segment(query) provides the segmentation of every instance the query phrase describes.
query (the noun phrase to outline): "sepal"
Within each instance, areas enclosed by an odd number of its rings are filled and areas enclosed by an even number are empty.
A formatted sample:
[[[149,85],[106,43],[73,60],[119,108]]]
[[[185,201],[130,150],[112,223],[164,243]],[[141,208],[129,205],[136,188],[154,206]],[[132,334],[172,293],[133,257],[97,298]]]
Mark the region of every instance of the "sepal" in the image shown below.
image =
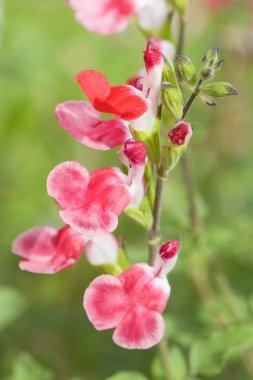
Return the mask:
[[[202,93],[208,96],[215,97],[224,97],[238,94],[237,90],[230,84],[226,82],[216,82],[214,83],[206,84],[202,86],[201,90],[201,94]]]
[[[197,80],[196,79],[196,69],[194,65],[191,60],[187,57],[179,55],[178,54],[176,58],[177,62],[177,69],[179,80],[181,83],[183,85],[191,88],[192,86],[196,85]]]
[[[182,117],[183,109],[183,102],[182,95],[177,78],[174,67],[172,62],[165,59],[165,64],[163,68],[162,81],[161,91],[162,93],[162,99],[163,103],[166,107],[173,115],[177,120]]]
[[[144,196],[140,205],[138,208],[130,208],[125,210],[125,214],[132,219],[136,221],[136,222],[147,230],[151,228],[153,221],[153,217],[150,202],[147,196]]]
[[[130,266],[130,263],[122,247],[119,247],[118,252],[118,257],[117,262],[112,264],[96,265],[93,266],[98,269],[102,272],[107,274],[111,274],[112,275],[117,276]]]

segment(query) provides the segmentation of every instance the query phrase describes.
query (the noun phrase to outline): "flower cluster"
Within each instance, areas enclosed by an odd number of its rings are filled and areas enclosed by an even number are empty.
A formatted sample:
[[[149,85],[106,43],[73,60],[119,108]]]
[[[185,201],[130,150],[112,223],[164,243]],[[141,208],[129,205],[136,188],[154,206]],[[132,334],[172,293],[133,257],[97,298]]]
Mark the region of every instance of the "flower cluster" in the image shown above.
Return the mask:
[[[13,252],[22,258],[19,265],[21,269],[36,273],[55,273],[75,264],[84,251],[90,264],[100,267],[106,273],[96,278],[85,291],[83,305],[89,319],[97,330],[114,329],[113,340],[119,346],[130,349],[146,349],[156,344],[162,339],[164,332],[164,321],[162,315],[170,295],[170,286],[166,276],[175,266],[181,244],[176,240],[170,240],[162,245],[159,252],[155,252],[153,264],[140,263],[130,264],[124,255],[124,251],[113,233],[117,228],[119,216],[125,211],[137,219],[146,218],[144,224],[151,228],[154,202],[149,192],[153,185],[152,168],[162,169],[159,130],[160,126],[156,122],[160,120],[163,98],[162,94],[164,77],[165,63],[174,58],[175,49],[172,43],[152,37],[148,39],[144,55],[144,67],[124,85],[111,85],[105,75],[95,70],[86,70],[76,74],[76,80],[88,100],[67,101],[57,105],[55,113],[61,127],[77,141],[87,147],[101,151],[119,147],[118,156],[121,166],[100,168],[91,172],[79,162],[69,161],[57,164],[48,175],[47,184],[48,195],[54,199],[60,209],[59,214],[65,225],[58,230],[49,225],[32,228],[17,237],[13,244]],[[165,0],[154,1],[150,0],[68,0],[69,5],[75,10],[77,19],[90,30],[106,34],[119,32],[126,28],[131,16],[135,16],[142,29],[160,29],[168,13],[168,6]],[[173,168],[188,144],[192,131],[190,124],[180,120],[166,136],[167,158],[166,171]],[[165,72],[167,86],[166,89],[177,86],[177,79],[172,80],[168,66]],[[103,114],[110,114],[110,118],[105,120]]]

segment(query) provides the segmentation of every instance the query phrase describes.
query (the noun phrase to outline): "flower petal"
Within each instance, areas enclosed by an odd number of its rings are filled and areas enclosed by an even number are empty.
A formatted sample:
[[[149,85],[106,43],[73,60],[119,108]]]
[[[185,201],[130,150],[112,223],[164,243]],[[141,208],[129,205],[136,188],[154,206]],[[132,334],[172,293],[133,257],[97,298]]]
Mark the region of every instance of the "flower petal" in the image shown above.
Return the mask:
[[[80,163],[72,161],[68,161],[60,164],[55,167],[50,173],[47,180],[47,191],[50,196],[54,198],[57,203],[63,208],[68,207],[79,207],[83,204],[83,200],[85,196],[87,186],[89,182],[89,172]]]
[[[136,0],[123,0],[125,1],[113,0],[68,0],[69,5],[75,10],[77,20],[86,28],[91,31],[103,34],[111,34],[121,32],[127,28],[130,16],[134,14],[136,10]]]
[[[129,138],[130,134],[129,129],[125,123],[120,120],[112,120],[100,121],[100,113],[95,110],[92,105],[84,101],[68,101],[57,106],[56,111],[56,115],[61,126],[66,130],[79,142],[93,149],[104,150],[110,149],[123,144]]]
[[[43,262],[50,259],[54,255],[55,251],[55,243],[53,239],[57,236],[58,231],[53,227],[48,225],[43,227],[36,227],[29,230],[19,235],[14,241],[12,245],[12,251],[16,254],[28,260],[32,255],[38,258],[36,259]]]
[[[108,275],[101,275],[94,280],[85,291],[83,305],[89,319],[96,329],[99,330],[110,329],[116,327],[124,317],[128,309],[128,299],[119,280],[116,277]]]
[[[112,233],[104,236],[96,236],[92,237],[86,245],[85,248],[88,260],[92,265],[96,265],[113,264],[117,262],[118,254],[119,244],[117,240]]]
[[[98,100],[102,101],[106,99],[110,93],[110,85],[107,79],[104,75],[99,72],[95,70],[85,70],[87,71],[83,71],[76,75],[76,79],[78,82],[82,90],[88,98],[93,105],[96,100]]]
[[[113,335],[113,339],[116,344],[121,347],[129,349],[147,349],[153,346],[159,342],[162,338],[164,334],[164,319],[159,313],[151,311],[141,306],[137,306],[132,309],[120,323],[115,330]]]

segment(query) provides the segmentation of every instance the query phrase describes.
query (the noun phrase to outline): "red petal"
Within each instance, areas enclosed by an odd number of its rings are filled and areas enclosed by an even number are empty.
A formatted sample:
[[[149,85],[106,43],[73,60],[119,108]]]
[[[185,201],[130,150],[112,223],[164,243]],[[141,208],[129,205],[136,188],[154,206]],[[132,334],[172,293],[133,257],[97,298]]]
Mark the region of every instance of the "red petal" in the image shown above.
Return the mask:
[[[106,99],[110,92],[110,85],[107,79],[104,75],[99,72],[95,70],[86,70],[88,71],[83,71],[76,75],[76,79],[78,82],[82,90],[86,95],[91,102],[93,105],[96,99],[102,101]]]

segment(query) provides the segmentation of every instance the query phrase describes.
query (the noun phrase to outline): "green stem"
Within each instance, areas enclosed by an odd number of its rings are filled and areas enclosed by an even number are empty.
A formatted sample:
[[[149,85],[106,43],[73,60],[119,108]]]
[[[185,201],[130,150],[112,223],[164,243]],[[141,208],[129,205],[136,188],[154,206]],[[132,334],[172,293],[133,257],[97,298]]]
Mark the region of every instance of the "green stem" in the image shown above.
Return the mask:
[[[165,376],[164,380],[172,380],[171,372],[170,368],[169,357],[169,353],[168,346],[166,340],[166,338],[163,338],[160,342],[158,346],[158,348],[161,360],[164,370]]]
[[[203,79],[200,79],[197,84],[194,90],[187,101],[184,107],[183,111],[182,120],[184,119],[192,104],[195,99],[199,93],[199,91],[203,82]]]
[[[184,49],[185,35],[185,20],[181,17],[180,16],[179,23],[179,35],[177,49],[177,55],[182,55]]]

